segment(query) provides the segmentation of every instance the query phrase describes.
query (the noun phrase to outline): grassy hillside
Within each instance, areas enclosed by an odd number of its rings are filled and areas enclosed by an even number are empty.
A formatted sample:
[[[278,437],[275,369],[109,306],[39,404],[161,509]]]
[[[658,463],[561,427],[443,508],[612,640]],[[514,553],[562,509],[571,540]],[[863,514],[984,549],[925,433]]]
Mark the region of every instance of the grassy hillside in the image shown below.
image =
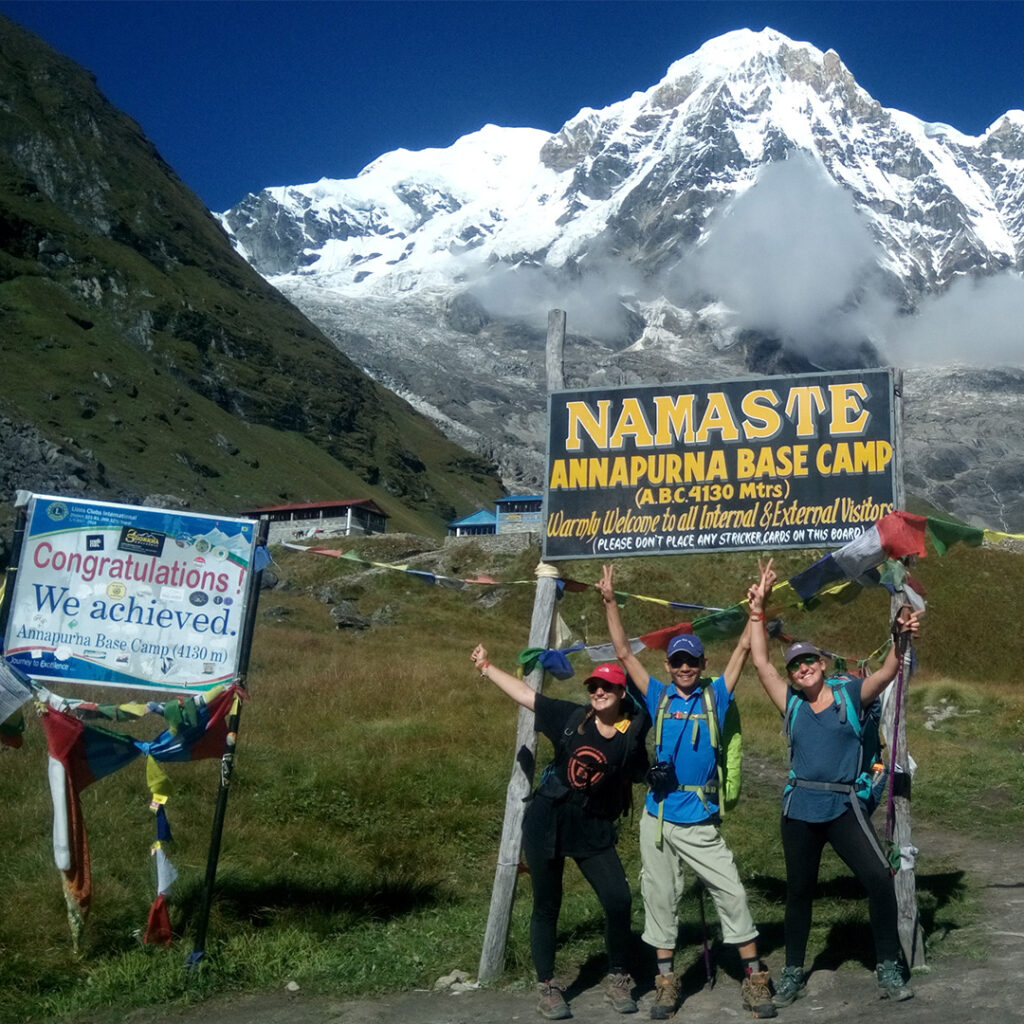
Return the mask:
[[[289,551],[274,551],[280,586],[262,593],[250,674],[205,963],[197,974],[185,974],[203,876],[217,775],[214,761],[172,766],[170,858],[180,872],[170,902],[176,941],[169,950],[141,946],[136,937],[155,892],[149,849],[154,834],[143,765],[133,765],[85,790],[83,801],[92,852],[94,903],[80,957],[73,954],[50,844],[50,811],[42,730],[29,720],[23,749],[0,754],[4,783],[0,797],[0,978],[0,1021],[75,1020],[106,1007],[193,1000],[217,991],[276,989],[294,979],[307,991],[354,995],[425,986],[457,967],[475,973],[485,926],[515,734],[515,708],[472,670],[468,654],[475,642],[484,641],[496,663],[511,667],[527,642],[534,587],[535,551],[500,557],[469,541],[431,557],[407,537],[367,538],[352,545],[369,561],[410,564],[459,578],[489,571],[507,585],[453,590],[426,585],[406,573]],[[1017,611],[1002,596],[1024,587],[1024,559],[1011,553],[961,548],[922,560],[914,571],[928,591],[929,608],[918,649],[921,667],[911,687],[910,747],[920,765],[913,796],[915,822],[1002,838],[1020,836],[1024,702],[1016,659]],[[781,960],[783,868],[777,833],[778,796],[785,753],[777,718],[748,668],[738,690],[744,719],[745,783],[739,809],[726,823],[771,963]],[[739,555],[696,555],[683,558],[624,559],[616,565],[621,590],[717,606],[734,602],[753,574],[754,559]],[[930,961],[950,950],[975,955],[955,937],[975,912],[973,895],[955,865],[924,850],[918,861],[918,890]],[[789,615],[786,628],[858,658],[876,648],[887,634],[887,596],[870,590],[848,605]],[[865,906],[834,859],[827,856],[811,945],[840,944],[836,957],[872,964]],[[566,965],[601,955],[601,917],[589,890],[572,867],[561,931]],[[592,644],[607,639],[596,593],[566,593],[558,608],[567,625]],[[516,900],[503,984],[529,984],[528,897]],[[632,635],[672,624],[681,613],[650,603],[628,601],[622,613]],[[337,631],[322,598],[349,599],[377,625],[362,631]],[[545,683],[546,692],[578,699],[585,657],[576,654],[577,678]],[[624,825],[620,848],[632,880],[638,866],[634,821]],[[592,561],[562,566],[566,577],[595,581],[601,566]],[[783,552],[779,559],[784,577],[812,561],[811,552]],[[689,928],[680,947],[683,965],[700,935]],[[718,642],[711,650],[711,665],[722,665],[730,645]],[[160,721],[147,718],[133,728],[149,737]],[[660,669],[660,656],[644,655],[651,670]]]
[[[6,19],[0,18],[0,342],[6,372],[0,412],[17,427],[29,426],[80,464],[79,481],[95,495],[133,501],[151,493],[168,494],[198,509],[217,512],[261,505],[370,496],[395,517],[395,527],[440,535],[447,520],[493,501],[503,490],[490,465],[453,444],[405,402],[372,382],[234,252],[220,227],[129,118],[106,102],[88,73]],[[21,486],[45,491],[46,459],[16,466],[9,460],[0,470],[0,502]]]

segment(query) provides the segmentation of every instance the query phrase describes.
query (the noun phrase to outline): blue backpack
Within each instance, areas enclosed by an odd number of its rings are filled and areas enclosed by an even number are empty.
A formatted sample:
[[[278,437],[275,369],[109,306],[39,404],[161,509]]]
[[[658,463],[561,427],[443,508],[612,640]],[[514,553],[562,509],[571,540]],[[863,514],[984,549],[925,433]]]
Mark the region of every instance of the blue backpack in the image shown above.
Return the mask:
[[[860,743],[860,771],[853,784],[853,790],[865,814],[870,816],[878,805],[884,792],[889,771],[882,758],[882,743],[880,733],[882,706],[880,696],[864,709],[862,717],[856,710],[844,684],[855,677],[845,673],[826,679],[826,684],[831,688],[834,701],[839,709],[840,720],[852,728]],[[785,731],[792,753],[792,741],[799,703],[804,698],[790,687],[784,718]],[[788,795],[794,786],[795,776],[791,768],[784,796]]]

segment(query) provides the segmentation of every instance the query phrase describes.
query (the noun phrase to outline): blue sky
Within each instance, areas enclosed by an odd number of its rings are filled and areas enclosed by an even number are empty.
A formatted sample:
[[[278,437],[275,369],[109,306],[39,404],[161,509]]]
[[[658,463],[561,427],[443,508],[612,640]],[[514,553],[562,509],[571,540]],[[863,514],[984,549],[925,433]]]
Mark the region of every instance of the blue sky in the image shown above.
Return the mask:
[[[93,72],[108,99],[136,119],[161,153],[211,209],[221,211],[261,187],[353,176],[377,156],[392,149],[443,146],[486,123],[556,130],[584,106],[600,108],[657,83],[670,65],[716,35],[738,28],[775,28],[794,39],[837,51],[860,84],[883,105],[902,109],[928,121],[943,121],[968,134],[980,134],[1007,109],[1024,107],[1019,47],[1024,35],[1024,3],[875,0],[735,3],[728,0],[601,0],[375,0],[364,2],[284,0],[0,0],[0,11]]]

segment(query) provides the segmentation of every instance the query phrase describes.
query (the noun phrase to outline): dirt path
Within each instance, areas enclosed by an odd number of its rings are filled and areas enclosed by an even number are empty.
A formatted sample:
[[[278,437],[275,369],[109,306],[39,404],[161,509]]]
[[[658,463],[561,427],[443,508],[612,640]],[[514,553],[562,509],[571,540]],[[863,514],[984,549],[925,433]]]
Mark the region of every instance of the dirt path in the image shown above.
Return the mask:
[[[796,1023],[837,1021],[876,1024],[879,1020],[911,1024],[999,1024],[1024,1020],[1024,846],[991,843],[957,835],[919,829],[914,838],[925,858],[956,865],[979,890],[986,913],[981,921],[960,933],[959,946],[977,952],[970,957],[942,957],[912,980],[916,998],[896,1005],[878,1001],[872,973],[848,962],[835,970],[817,968],[809,979],[807,997],[779,1012],[778,1020]],[[157,1008],[95,1018],[94,1024],[466,1024],[502,1024],[539,1021],[531,989],[514,990],[415,991],[369,1000],[346,1001],[281,992],[260,996],[219,999],[178,1011]],[[698,977],[675,1019],[690,1024],[718,1024],[751,1020],[740,1004],[738,982],[721,971],[714,989],[699,989]],[[576,982],[569,990],[574,1019],[595,1024],[622,1024],[623,1018],[603,1002],[599,987],[579,988]],[[648,983],[640,983],[640,1013],[628,1020],[648,1020],[652,996]]]

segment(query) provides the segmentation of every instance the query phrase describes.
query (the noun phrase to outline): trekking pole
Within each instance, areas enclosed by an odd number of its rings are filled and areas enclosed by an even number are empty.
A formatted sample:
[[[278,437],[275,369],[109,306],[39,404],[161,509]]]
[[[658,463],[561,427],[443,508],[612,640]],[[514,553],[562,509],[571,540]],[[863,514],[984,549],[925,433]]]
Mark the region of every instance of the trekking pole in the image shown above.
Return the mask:
[[[715,982],[715,974],[710,951],[704,901],[705,886],[698,881],[698,899],[703,941],[703,957],[706,974],[706,988],[713,989]]]

